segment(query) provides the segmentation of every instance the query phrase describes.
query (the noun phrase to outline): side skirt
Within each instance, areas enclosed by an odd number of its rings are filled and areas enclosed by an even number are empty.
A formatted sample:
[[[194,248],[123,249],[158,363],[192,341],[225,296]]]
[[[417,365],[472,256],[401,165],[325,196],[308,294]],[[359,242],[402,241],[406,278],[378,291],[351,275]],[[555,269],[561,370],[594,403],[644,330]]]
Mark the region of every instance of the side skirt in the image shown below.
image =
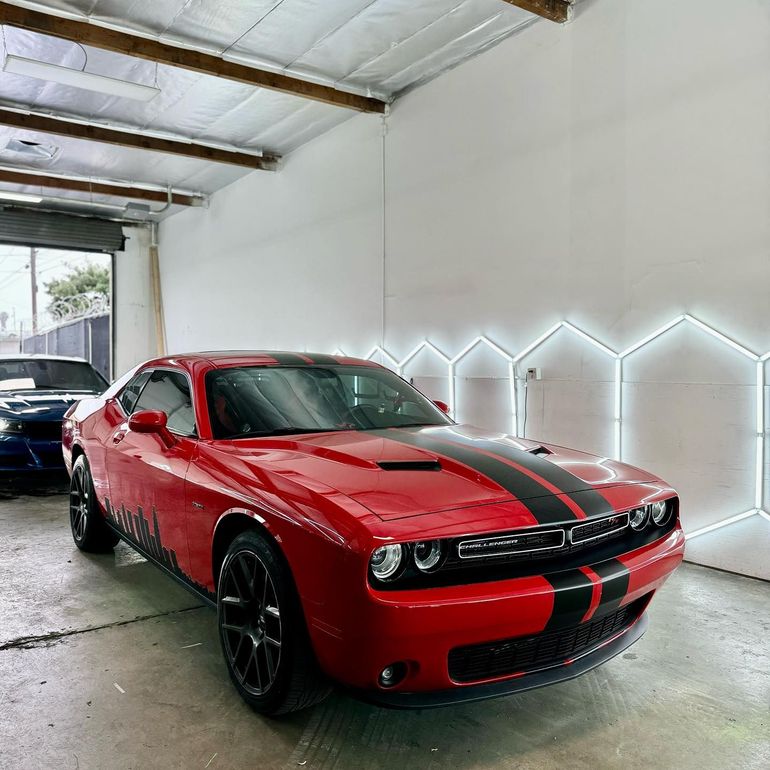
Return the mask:
[[[168,576],[204,602],[209,608],[216,609],[217,605],[216,600],[212,598],[209,594],[202,591],[196,586],[181,577],[170,570],[164,565],[133,540],[128,537],[108,519],[104,517],[104,521],[115,534],[119,536],[121,540]]]

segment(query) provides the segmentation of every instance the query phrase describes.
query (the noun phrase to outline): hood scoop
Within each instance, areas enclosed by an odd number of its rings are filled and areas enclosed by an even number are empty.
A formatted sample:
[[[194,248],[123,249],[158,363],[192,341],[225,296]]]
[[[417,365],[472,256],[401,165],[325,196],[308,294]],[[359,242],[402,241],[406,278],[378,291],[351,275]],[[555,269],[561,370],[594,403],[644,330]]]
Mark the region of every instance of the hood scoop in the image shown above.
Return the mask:
[[[441,464],[436,460],[419,460],[417,461],[381,461],[376,463],[383,471],[441,471]]]
[[[527,450],[530,454],[540,456],[545,456],[553,454],[552,451],[543,446],[536,446],[531,449]]]

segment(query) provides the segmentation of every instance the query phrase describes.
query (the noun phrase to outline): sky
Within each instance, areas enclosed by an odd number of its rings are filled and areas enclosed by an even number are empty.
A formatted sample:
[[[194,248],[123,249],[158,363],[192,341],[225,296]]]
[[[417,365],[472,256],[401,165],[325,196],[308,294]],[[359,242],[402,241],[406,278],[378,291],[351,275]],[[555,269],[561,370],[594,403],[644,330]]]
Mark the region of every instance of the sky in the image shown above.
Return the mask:
[[[28,247],[0,245],[0,312],[4,311],[8,313],[6,332],[18,332],[22,323],[27,331],[31,328],[32,309],[31,304],[30,251]],[[50,300],[44,285],[53,279],[67,275],[73,267],[90,263],[110,268],[111,255],[86,253],[48,249],[38,249],[37,258],[38,290],[38,314],[43,315]],[[45,318],[40,318],[41,327],[46,325],[50,322]]]

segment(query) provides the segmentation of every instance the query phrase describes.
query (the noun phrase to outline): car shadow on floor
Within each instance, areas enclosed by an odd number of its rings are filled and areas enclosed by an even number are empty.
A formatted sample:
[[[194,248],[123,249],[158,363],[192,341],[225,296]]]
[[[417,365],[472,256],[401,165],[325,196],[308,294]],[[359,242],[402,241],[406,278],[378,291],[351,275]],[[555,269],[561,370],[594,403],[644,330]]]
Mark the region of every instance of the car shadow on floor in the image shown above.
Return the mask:
[[[21,477],[14,474],[0,474],[0,500],[12,500],[23,496],[44,497],[69,494],[69,479],[65,470],[59,472],[42,472],[28,477],[26,476]]]

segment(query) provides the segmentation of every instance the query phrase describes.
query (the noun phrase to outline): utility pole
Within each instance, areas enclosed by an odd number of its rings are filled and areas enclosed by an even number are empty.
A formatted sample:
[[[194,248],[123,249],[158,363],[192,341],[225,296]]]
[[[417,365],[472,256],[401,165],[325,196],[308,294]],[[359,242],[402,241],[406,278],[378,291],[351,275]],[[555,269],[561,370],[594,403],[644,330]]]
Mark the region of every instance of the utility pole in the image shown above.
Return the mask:
[[[30,250],[30,263],[31,285],[32,326],[32,331],[33,335],[36,335],[38,330],[37,311],[37,282],[36,267],[37,249],[33,247]]]

